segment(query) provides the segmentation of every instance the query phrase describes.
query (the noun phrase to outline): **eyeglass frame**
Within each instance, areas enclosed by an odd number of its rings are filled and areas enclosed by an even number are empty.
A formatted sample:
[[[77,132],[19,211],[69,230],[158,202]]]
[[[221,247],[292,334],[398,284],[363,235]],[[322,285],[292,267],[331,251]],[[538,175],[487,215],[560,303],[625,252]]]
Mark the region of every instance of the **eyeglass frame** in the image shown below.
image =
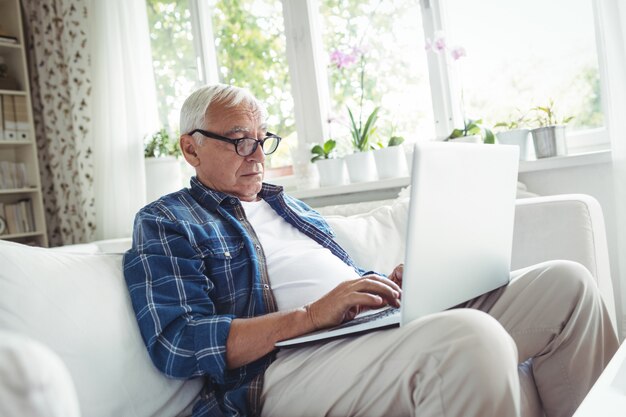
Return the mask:
[[[266,132],[264,139],[259,139],[246,137],[237,139],[233,139],[223,136],[201,129],[196,129],[186,134],[191,135],[199,133],[206,137],[217,140],[233,144],[235,148],[236,153],[240,156],[245,157],[252,155],[257,149],[260,143],[261,144],[261,148],[264,155],[269,155],[275,152],[279,145],[282,140],[283,139],[279,136],[270,132]],[[239,153],[238,145],[244,140],[254,140],[255,144],[253,150],[249,154],[245,155]],[[263,147],[265,141],[270,138],[274,138],[277,139],[277,143],[276,148],[272,152],[266,153]]]

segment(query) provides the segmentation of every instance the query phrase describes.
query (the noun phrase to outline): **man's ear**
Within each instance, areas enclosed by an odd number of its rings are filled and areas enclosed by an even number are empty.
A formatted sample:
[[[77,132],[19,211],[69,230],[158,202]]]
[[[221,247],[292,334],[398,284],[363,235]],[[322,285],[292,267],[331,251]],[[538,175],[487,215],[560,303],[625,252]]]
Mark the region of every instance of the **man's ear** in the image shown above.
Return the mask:
[[[185,134],[180,136],[179,142],[183,155],[187,162],[194,167],[198,166],[201,163],[197,155],[197,147],[199,146],[196,142],[194,138],[190,135]]]

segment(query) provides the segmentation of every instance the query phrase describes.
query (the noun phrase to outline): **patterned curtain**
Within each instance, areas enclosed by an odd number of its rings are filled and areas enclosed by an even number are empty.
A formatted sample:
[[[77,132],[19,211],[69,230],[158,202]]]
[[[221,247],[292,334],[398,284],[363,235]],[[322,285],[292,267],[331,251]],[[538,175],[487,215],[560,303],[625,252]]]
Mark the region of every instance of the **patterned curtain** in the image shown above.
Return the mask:
[[[93,140],[91,130],[91,83],[89,67],[90,56],[87,51],[87,0],[22,0],[27,41],[31,92],[48,233],[51,246],[86,242],[94,240],[96,228],[96,216],[94,200],[94,186]]]

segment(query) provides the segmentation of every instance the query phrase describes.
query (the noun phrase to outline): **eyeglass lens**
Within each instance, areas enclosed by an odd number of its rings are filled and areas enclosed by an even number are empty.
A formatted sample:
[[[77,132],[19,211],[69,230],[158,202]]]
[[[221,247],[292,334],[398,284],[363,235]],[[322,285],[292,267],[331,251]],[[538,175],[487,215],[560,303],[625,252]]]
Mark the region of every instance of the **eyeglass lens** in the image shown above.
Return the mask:
[[[255,152],[257,147],[260,142],[254,139],[248,138],[244,138],[238,142],[237,149],[238,154],[242,156],[248,156]],[[264,138],[261,144],[263,152],[266,156],[272,153],[278,148],[279,141],[278,137],[274,136],[269,136]]]

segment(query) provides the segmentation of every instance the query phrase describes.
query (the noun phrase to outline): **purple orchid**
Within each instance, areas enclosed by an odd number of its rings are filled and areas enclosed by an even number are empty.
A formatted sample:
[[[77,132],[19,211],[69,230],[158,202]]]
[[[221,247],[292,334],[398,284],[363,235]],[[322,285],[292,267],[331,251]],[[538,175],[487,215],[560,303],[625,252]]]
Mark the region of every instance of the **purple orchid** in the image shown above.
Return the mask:
[[[336,49],[330,54],[330,59],[331,63],[337,67],[338,69],[342,69],[348,67],[356,62],[358,53],[357,49],[353,47],[353,49],[350,53],[346,53]]]
[[[465,48],[461,46],[455,46],[450,50],[450,54],[451,56],[455,61],[463,57],[467,56],[467,54]]]

